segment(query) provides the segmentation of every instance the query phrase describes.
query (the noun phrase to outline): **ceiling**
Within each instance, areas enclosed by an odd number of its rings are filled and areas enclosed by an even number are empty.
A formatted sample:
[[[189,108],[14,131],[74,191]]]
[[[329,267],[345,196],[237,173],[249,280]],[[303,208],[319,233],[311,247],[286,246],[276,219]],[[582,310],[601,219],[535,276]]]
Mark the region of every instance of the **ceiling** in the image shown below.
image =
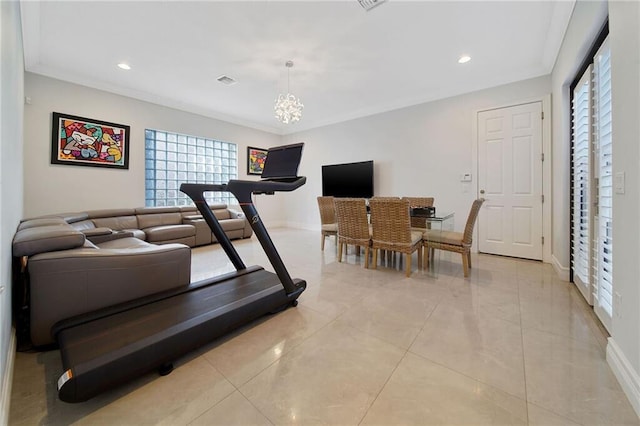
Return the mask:
[[[105,1],[21,1],[26,71],[36,73],[279,134],[286,134],[551,73],[575,1],[413,1],[389,0],[367,12],[354,0],[330,1]],[[306,105],[300,122],[283,126],[274,118],[273,100],[287,88],[287,60],[295,61],[290,76],[290,90]],[[228,87],[215,79],[224,74],[238,81]],[[473,57],[466,65],[456,62],[463,53]],[[115,65],[126,61],[133,69],[124,72]]]

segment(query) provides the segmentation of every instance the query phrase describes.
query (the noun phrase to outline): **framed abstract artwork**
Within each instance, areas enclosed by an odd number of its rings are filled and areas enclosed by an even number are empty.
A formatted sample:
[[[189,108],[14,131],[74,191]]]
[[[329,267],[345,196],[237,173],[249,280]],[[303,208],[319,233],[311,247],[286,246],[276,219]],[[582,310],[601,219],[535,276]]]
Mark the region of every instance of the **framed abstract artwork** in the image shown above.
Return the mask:
[[[247,175],[261,175],[263,170],[268,150],[259,148],[252,147],[248,147],[247,150]]]
[[[53,112],[52,129],[51,164],[58,164],[78,166],[86,166],[125,169],[129,169],[129,140],[130,126]]]

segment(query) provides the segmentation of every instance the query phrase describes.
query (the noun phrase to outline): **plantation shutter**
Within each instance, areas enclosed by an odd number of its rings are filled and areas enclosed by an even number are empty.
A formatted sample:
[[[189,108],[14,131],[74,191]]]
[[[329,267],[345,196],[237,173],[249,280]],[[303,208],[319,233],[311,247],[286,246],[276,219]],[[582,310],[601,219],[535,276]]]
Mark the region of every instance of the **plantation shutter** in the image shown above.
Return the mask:
[[[596,159],[596,167],[595,172],[598,179],[598,201],[597,224],[597,269],[594,293],[594,310],[606,328],[610,328],[611,318],[613,314],[613,281],[612,277],[613,259],[612,234],[613,220],[613,196],[612,150],[611,93],[611,59],[609,43],[606,39],[594,58],[594,120]]]
[[[572,264],[574,281],[589,304],[592,304],[591,271],[591,252],[592,226],[591,207],[592,197],[591,190],[593,186],[590,182],[592,178],[591,166],[592,136],[591,113],[591,82],[592,68],[590,65],[573,91],[572,110],[572,152],[573,178],[573,231]]]

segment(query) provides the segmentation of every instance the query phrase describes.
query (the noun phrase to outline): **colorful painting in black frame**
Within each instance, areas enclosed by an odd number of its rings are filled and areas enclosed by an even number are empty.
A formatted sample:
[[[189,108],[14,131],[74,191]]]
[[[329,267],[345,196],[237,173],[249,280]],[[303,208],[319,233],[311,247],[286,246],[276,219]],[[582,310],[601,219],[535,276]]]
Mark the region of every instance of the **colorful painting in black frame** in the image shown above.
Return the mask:
[[[129,140],[130,126],[65,114],[53,112],[52,129],[51,163],[56,164],[124,169],[129,169]]]
[[[247,150],[247,175],[261,175],[264,168],[264,164],[266,159],[268,150],[259,148],[252,147],[248,147]]]

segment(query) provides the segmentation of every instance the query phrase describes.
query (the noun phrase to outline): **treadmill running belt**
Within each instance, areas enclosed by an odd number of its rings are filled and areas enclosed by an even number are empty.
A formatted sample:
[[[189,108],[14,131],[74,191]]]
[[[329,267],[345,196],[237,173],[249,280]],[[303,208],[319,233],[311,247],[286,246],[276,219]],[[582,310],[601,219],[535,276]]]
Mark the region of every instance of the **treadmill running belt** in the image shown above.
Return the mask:
[[[233,329],[250,318],[254,319],[269,311],[275,311],[294,300],[287,296],[276,274],[260,269],[254,272],[223,282],[109,316],[75,327],[64,329],[58,335],[63,365],[66,371],[60,379],[58,385],[59,395],[62,400],[70,402],[83,401],[106,389],[129,379],[133,373],[137,375],[157,368]]]

